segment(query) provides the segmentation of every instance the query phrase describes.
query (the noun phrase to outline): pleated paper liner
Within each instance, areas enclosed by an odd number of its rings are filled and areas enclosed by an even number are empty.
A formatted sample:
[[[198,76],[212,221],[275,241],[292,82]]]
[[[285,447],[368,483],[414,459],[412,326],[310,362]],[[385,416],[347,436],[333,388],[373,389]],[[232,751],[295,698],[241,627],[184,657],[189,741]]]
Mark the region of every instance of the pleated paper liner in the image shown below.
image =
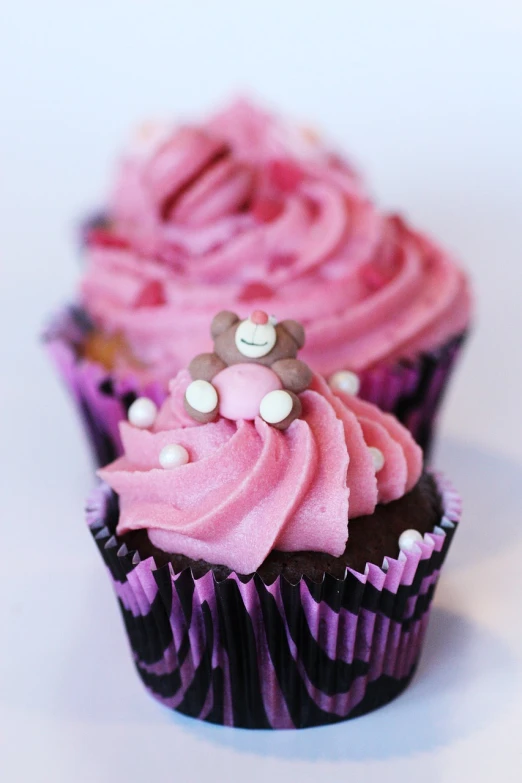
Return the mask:
[[[361,715],[384,705],[404,690],[414,673],[421,650],[437,580],[460,517],[461,500],[444,477],[436,476],[444,510],[439,525],[411,552],[385,559],[382,568],[369,564],[363,574],[348,569],[342,581],[326,575],[320,585],[304,577],[295,585],[280,576],[270,585],[257,575],[239,578],[235,572],[218,582],[211,571],[197,579],[190,568],[175,574],[170,563],[157,567],[153,558],[141,559],[138,551],[131,551],[115,532],[118,519],[118,499],[106,484],[99,485],[90,498],[87,513],[89,527],[109,572],[123,616],[136,669],[149,693],[168,707],[203,721],[246,728],[301,728],[334,723]]]
[[[57,316],[44,336],[50,354],[78,409],[97,464],[106,465],[121,453],[122,448],[118,428],[119,421],[127,416],[128,408],[137,397],[144,396],[151,397],[159,406],[166,398],[166,390],[159,384],[142,385],[136,377],[115,378],[105,369],[95,362],[81,358],[81,347],[86,335],[92,327],[86,315],[80,308],[70,307]],[[360,374],[361,385],[360,396],[395,415],[411,432],[424,451],[427,459],[435,430],[437,415],[447,384],[465,338],[463,334],[450,340],[439,351],[422,354],[413,361],[403,361],[370,369]]]
[[[86,336],[92,329],[89,318],[81,308],[71,306],[64,309],[53,321],[44,334],[44,343],[59,374],[75,404],[91,447],[96,464],[100,466],[107,465],[123,452],[118,426],[120,421],[127,418],[127,411],[138,396],[150,397],[160,406],[168,394],[160,384],[143,384],[131,374],[122,379],[115,379],[101,364],[81,357],[82,349]]]

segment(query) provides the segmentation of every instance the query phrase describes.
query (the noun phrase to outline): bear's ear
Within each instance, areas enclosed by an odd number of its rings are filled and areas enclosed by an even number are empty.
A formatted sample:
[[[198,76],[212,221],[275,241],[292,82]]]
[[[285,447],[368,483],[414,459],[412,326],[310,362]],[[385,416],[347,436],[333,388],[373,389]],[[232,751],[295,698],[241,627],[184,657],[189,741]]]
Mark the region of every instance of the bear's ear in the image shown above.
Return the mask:
[[[211,325],[211,334],[214,340],[215,339],[224,332],[240,320],[237,314],[233,313],[234,312],[224,310],[218,313],[213,319]]]
[[[291,319],[287,320],[283,320],[279,325],[286,329],[297,344],[298,348],[300,349],[304,346],[305,342],[305,331],[302,325],[296,321]]]

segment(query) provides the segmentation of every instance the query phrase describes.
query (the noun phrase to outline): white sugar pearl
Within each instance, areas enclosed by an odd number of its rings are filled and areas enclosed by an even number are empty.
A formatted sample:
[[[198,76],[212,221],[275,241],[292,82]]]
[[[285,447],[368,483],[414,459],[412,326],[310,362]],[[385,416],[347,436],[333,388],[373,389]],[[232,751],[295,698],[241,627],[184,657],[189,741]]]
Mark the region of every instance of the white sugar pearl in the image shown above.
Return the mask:
[[[159,462],[162,468],[167,469],[173,469],[189,462],[189,455],[186,449],[181,444],[169,444],[163,447],[159,455]]]
[[[144,397],[140,397],[133,402],[129,408],[128,413],[128,421],[134,426],[140,428],[148,428],[154,423],[157,413],[157,406],[151,399]]]
[[[290,413],[293,406],[293,400],[290,394],[284,390],[274,390],[265,395],[262,400],[260,406],[260,414],[263,420],[270,424],[276,424],[282,422]]]
[[[186,399],[190,406],[200,413],[209,413],[215,410],[218,402],[218,397],[216,389],[208,381],[200,380],[196,380],[189,385],[186,391]]]
[[[401,550],[408,552],[412,550],[415,544],[417,544],[423,540],[423,536],[419,531],[412,529],[407,529],[401,533],[398,543]]]
[[[376,473],[380,471],[384,466],[385,462],[384,456],[381,450],[375,447],[369,447],[369,452],[371,453],[374,469]]]
[[[358,394],[360,387],[360,381],[358,376],[353,372],[346,370],[344,371],[339,371],[335,373],[330,377],[329,382],[330,387],[335,391],[340,391],[350,395],[356,396]]]

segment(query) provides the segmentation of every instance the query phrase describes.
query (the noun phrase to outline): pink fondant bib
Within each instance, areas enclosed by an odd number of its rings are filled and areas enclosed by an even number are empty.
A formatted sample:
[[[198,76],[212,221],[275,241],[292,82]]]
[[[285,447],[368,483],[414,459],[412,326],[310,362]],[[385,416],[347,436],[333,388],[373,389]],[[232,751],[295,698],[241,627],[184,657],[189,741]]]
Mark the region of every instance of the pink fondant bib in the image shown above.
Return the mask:
[[[240,363],[226,368],[220,372],[213,378],[212,383],[218,392],[219,398],[219,413],[224,417],[231,420],[252,420],[259,415],[260,402],[267,393],[282,388],[282,383],[274,371],[262,365],[253,363]]]

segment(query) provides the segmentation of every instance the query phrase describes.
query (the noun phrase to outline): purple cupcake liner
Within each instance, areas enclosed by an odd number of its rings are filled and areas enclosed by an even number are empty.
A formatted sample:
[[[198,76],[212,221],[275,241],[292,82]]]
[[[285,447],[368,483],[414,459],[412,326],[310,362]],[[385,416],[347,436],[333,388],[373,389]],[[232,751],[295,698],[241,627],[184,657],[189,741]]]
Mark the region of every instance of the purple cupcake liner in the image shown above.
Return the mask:
[[[415,672],[427,626],[430,607],[440,570],[460,518],[461,504],[458,496],[444,477],[436,476],[444,510],[439,524],[412,551],[384,561],[382,568],[368,564],[363,574],[348,568],[343,581],[326,574],[321,584],[304,577],[295,585],[280,577],[268,585],[258,575],[240,578],[235,572],[219,582],[210,571],[197,579],[190,568],[175,574],[170,563],[158,567],[152,557],[143,560],[115,533],[118,519],[118,498],[105,483],[98,486],[90,498],[87,510],[88,525],[109,572],[125,624],[136,669],[149,693],[168,707],[200,720],[244,728],[300,728],[329,724],[355,717],[384,705],[404,690]]]
[[[119,430],[119,422],[127,417],[127,411],[138,396],[150,397],[160,406],[168,394],[160,384],[143,384],[130,374],[123,379],[116,379],[100,364],[80,357],[86,336],[93,327],[87,315],[80,307],[68,306],[56,317],[44,334],[44,341],[48,351],[78,410],[97,465],[104,466],[123,453]]]
[[[438,413],[454,367],[468,333],[464,332],[447,341],[443,346],[436,350],[423,353],[414,359],[397,361],[393,364],[378,366],[366,370],[359,374],[360,384],[359,397],[376,405],[384,411],[392,413],[411,433],[424,452],[425,460],[429,457],[436,431]]]
[[[166,397],[166,390],[159,384],[142,384],[136,377],[115,378],[111,373],[95,362],[80,358],[82,345],[92,325],[82,308],[70,306],[58,315],[43,336],[52,359],[76,404],[92,447],[96,465],[105,466],[123,452],[118,427],[119,422],[127,417],[128,408],[137,397],[148,396],[160,405]],[[450,340],[438,351],[420,355],[415,361],[401,361],[389,366],[376,367],[360,374],[361,385],[359,396],[394,414],[410,431],[422,448],[427,460],[432,442],[438,411],[450,376],[465,338],[464,333]]]

